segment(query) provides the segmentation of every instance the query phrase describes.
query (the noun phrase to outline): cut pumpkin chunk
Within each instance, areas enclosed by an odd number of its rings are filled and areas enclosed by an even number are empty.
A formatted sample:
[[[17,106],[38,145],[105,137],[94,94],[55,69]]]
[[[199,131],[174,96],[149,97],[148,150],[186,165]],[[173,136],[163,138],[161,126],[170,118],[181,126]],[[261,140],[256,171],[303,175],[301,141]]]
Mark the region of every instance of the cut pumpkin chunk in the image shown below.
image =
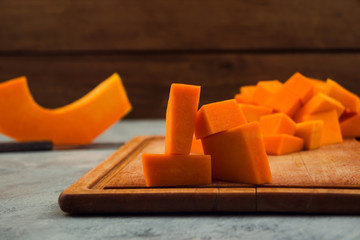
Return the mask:
[[[273,107],[272,106],[273,95],[280,91],[282,87],[282,83],[280,81],[276,80],[272,80],[268,81],[260,81],[257,83],[255,91],[254,90],[253,100],[255,104],[269,107]]]
[[[199,154],[204,154],[203,148],[202,146],[201,139],[196,139],[195,135],[193,135],[192,145],[191,146],[191,151],[189,152]]]
[[[344,137],[360,137],[360,113],[358,113],[340,122],[340,126],[342,135]]]
[[[261,132],[264,135],[283,134],[281,133],[292,135],[294,135],[296,127],[296,124],[290,117],[283,113],[275,113],[275,114],[264,116],[260,118],[259,124]]]
[[[312,150],[321,147],[322,138],[323,130],[323,125],[324,125],[323,121],[319,120],[314,120],[316,121],[310,121],[299,123],[296,124],[296,127],[295,136],[302,138],[304,141],[304,148],[308,150]]]
[[[126,115],[132,108],[119,75],[115,73],[110,77],[101,83],[85,96],[70,104],[56,109],[47,109],[40,106],[35,102],[29,90],[26,78],[24,77],[17,78],[0,84],[0,110],[1,114],[0,123],[0,132],[16,140],[21,141],[49,140],[56,144],[87,144],[113,124]]]
[[[202,106],[199,110],[196,116],[195,131],[195,135],[197,139],[205,137],[240,125],[246,123],[246,119],[243,113],[239,107],[237,102],[233,99],[228,100],[207,104]]]
[[[239,106],[243,113],[247,121],[248,122],[259,121],[260,117],[267,115],[269,115],[272,113],[272,109],[271,108],[258,105],[246,104],[240,103]]]
[[[351,111],[354,112],[359,112],[360,110],[360,100],[358,96],[344,88],[336,82],[333,80],[329,79],[328,78],[326,82],[327,86],[327,94],[340,102],[347,108]]]
[[[336,110],[330,110],[332,111],[323,112],[315,114],[309,115],[305,115],[303,118],[304,121],[321,120],[322,120],[324,124],[322,138],[321,144],[324,145],[330,144],[341,143],[343,140],[337,114]]]
[[[318,93],[322,93],[327,94],[327,86],[326,81],[321,80],[312,78],[308,78],[308,80],[312,83],[313,87],[313,95],[316,95]]]
[[[253,102],[253,98],[245,94],[241,93],[240,94],[236,94],[234,98],[238,103],[243,103],[252,104]]]
[[[142,161],[146,186],[150,187],[163,186],[183,186],[190,185],[211,184],[211,157],[208,155],[179,155],[157,154],[152,154],[142,154]]]
[[[252,122],[215,134],[209,136],[201,139],[205,154],[211,155],[212,167],[212,173],[213,179],[243,183],[256,184],[270,183],[272,180],[269,163],[267,157],[259,126],[257,122]]]
[[[283,88],[272,97],[272,104],[274,111],[284,113],[291,117],[299,110],[302,105],[300,98],[297,95],[283,87]]]
[[[241,86],[239,89],[240,93],[250,96],[254,96],[253,95],[255,91],[256,87],[255,85],[248,85],[244,86]]]
[[[165,144],[165,154],[188,154],[190,153],[195,124],[195,120],[199,102],[200,94],[200,86],[189,85],[185,84],[172,84],[170,90],[169,97],[166,114],[166,121]]]
[[[239,88],[240,92],[240,93],[235,95],[235,99],[238,103],[242,103],[253,104],[253,96],[256,88],[257,87],[252,85],[248,85],[246,86],[242,86]]]
[[[305,103],[312,97],[314,89],[313,84],[309,81],[307,77],[304,76],[298,72],[297,72],[291,76],[283,85],[285,89],[289,91],[298,96],[303,105]]]
[[[332,110],[335,110],[339,118],[343,113],[345,109],[344,105],[335,99],[326,95],[322,93],[319,93],[314,96],[295,114],[294,119],[295,121],[300,122],[302,121],[302,117],[305,115],[313,114]]]
[[[264,136],[264,141],[265,147],[267,154],[272,155],[282,155],[291,153],[299,151],[303,149],[304,144],[304,140],[301,138],[286,134],[276,134],[274,135],[270,135]]]

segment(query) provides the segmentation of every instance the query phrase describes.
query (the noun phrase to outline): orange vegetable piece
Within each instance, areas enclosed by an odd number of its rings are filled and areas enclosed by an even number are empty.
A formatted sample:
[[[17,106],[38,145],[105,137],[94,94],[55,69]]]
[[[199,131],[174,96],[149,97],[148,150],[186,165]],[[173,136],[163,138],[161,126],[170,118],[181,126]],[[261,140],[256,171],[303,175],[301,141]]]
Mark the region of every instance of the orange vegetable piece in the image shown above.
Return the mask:
[[[253,100],[255,104],[270,107],[272,107],[272,96],[282,89],[282,84],[280,81],[276,80],[271,80],[269,81],[260,81],[257,83],[255,91],[254,90]]]
[[[88,144],[96,137],[128,113],[132,108],[119,75],[115,73],[96,87],[90,92],[78,100],[68,105],[55,109],[47,109],[40,106],[35,102],[29,90],[26,78],[22,77],[7,81],[0,84],[0,132],[10,137],[19,141],[51,140],[54,144]]]
[[[295,136],[302,138],[304,141],[304,148],[308,150],[312,150],[321,147],[322,138],[323,130],[323,125],[324,125],[323,121],[319,120],[313,120],[315,121],[310,121],[299,123],[296,124],[296,127]]]
[[[237,102],[233,99],[228,100],[207,104],[202,106],[199,110],[196,116],[195,129],[195,135],[197,139],[206,137],[212,134],[218,133],[226,130],[240,125],[246,123],[246,119],[243,113],[239,107]]]
[[[259,121],[260,117],[267,115],[269,115],[272,113],[272,109],[268,107],[261,106],[249,104],[244,104],[240,103],[239,106],[243,113],[247,121],[248,122]]]
[[[345,109],[345,107],[338,101],[337,100],[322,93],[319,93],[314,96],[295,114],[294,119],[296,122],[302,121],[302,118],[304,115],[313,114],[326,111],[335,110],[336,110],[338,117],[340,117],[343,113]]]
[[[322,139],[321,144],[323,145],[330,144],[341,143],[343,140],[336,110],[330,110],[332,111],[323,112],[315,114],[307,115],[306,114],[303,118],[304,121],[318,120],[322,120],[324,124]]]
[[[147,187],[166,186],[181,186],[190,185],[211,184],[211,157],[208,155],[178,155],[156,154],[142,154],[142,159],[145,181]]]
[[[253,103],[253,98],[256,88],[256,86],[252,85],[249,85],[245,86],[241,86],[239,90],[240,90],[240,94],[238,94],[235,96],[235,100],[239,101],[237,102],[249,103]]]
[[[169,97],[166,114],[165,148],[165,154],[189,154],[191,149],[193,133],[194,133],[195,120],[200,96],[200,86],[189,85],[185,84],[172,84],[170,90]]]
[[[342,121],[340,123],[341,132],[343,137],[360,137],[360,113],[357,113],[357,114]]]
[[[212,161],[212,175],[213,179],[243,183],[256,184],[271,183],[272,179],[270,168],[260,130],[258,122],[252,122],[228,130],[223,132],[206,137],[201,139],[205,154],[211,155]]]
[[[236,94],[234,98],[238,103],[245,103],[252,104],[253,102],[253,97],[251,96],[245,95],[247,94],[239,93],[241,94]]]
[[[308,78],[308,80],[312,83],[313,87],[313,95],[316,95],[318,93],[322,93],[327,94],[327,85],[325,81],[317,79],[312,78]]]
[[[239,89],[241,94],[244,94],[249,96],[253,96],[254,93],[256,89],[256,86],[254,85],[244,85],[246,86],[241,86]]]
[[[274,135],[270,135],[264,136],[264,142],[267,154],[272,155],[283,155],[302,150],[304,145],[304,140],[301,138],[286,134],[276,134]]]
[[[274,111],[284,113],[291,117],[299,110],[302,105],[302,104],[299,97],[291,91],[290,92],[287,88],[283,87],[283,88],[273,96],[272,104]]]
[[[289,91],[298,96],[300,100],[303,104],[305,103],[312,97],[314,89],[313,84],[309,81],[307,77],[304,76],[298,72],[297,72],[291,76],[283,85],[285,89]]]
[[[327,94],[331,97],[332,97],[342,103],[345,107],[354,112],[359,112],[360,110],[360,101],[359,97],[355,94],[349,91],[334,81],[328,78],[326,82],[327,86]]]
[[[264,135],[269,135],[285,133],[284,134],[294,135],[296,127],[296,124],[290,117],[283,113],[275,113],[275,114],[264,116],[260,118],[259,124],[261,132]]]
[[[191,153],[204,154],[203,148],[202,145],[201,139],[196,139],[195,135],[193,135],[193,138],[191,147],[191,151],[190,151]]]

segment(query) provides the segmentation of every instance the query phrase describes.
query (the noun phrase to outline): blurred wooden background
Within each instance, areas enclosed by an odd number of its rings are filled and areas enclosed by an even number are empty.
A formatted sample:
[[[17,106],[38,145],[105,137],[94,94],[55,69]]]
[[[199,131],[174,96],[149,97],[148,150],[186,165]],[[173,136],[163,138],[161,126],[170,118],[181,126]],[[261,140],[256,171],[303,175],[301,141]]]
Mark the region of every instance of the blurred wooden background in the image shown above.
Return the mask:
[[[82,1],[62,0],[55,1],[39,0],[0,0],[0,82],[22,75],[26,75],[35,100],[44,107],[55,108],[71,102],[81,97],[114,72],[118,72],[121,76],[134,108],[128,118],[164,118],[169,87],[172,82],[202,85],[201,104],[232,98],[241,85],[253,84],[260,80],[278,79],[283,82],[297,70],[307,76],[321,79],[332,78],[357,94],[360,94],[360,0],[335,1],[319,0],[221,0],[131,0]]]

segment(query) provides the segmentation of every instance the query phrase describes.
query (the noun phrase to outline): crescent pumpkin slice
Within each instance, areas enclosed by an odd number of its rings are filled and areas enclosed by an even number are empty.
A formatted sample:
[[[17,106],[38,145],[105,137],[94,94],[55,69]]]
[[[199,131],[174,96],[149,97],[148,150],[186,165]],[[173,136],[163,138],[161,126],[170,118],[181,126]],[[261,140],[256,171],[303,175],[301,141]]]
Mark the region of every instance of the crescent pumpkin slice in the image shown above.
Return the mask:
[[[132,108],[120,77],[117,73],[115,73],[104,81],[83,97],[69,104],[59,108],[53,109],[44,108],[36,103],[33,98],[28,87],[26,77],[21,77],[0,83],[0,132],[5,135],[16,140],[21,141],[50,140],[55,144],[88,144],[95,138],[109,127],[127,114]]]

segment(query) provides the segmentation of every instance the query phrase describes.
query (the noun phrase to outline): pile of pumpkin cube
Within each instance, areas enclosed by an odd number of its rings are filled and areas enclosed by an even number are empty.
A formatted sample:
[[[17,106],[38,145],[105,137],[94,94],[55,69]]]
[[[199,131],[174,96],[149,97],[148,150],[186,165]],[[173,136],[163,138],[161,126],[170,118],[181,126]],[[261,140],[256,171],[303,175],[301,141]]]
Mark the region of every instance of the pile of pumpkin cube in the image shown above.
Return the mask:
[[[284,84],[277,80],[269,81],[261,81],[253,86],[244,86],[240,88],[240,93],[233,99],[211,103],[204,105],[198,110],[200,87],[186,84],[172,84],[170,91],[166,115],[165,153],[146,153],[142,155],[142,160],[146,185],[150,187],[210,184],[214,180],[253,184],[263,184],[273,182],[268,159],[268,155],[281,155],[303,150],[312,150],[328,144],[342,143],[344,137],[353,137],[360,136],[360,98],[332,80],[322,81],[305,77],[299,73],[295,73]]]
[[[246,86],[240,87],[240,93],[235,96],[235,98],[246,117],[247,121],[258,121],[262,132],[267,153],[273,155],[280,155],[303,150],[312,150],[320,147],[323,145],[342,143],[344,137],[360,137],[360,100],[357,95],[349,91],[331,79],[324,81],[306,77],[299,73],[295,73],[284,84],[276,80],[268,81],[261,81],[253,86]]]

